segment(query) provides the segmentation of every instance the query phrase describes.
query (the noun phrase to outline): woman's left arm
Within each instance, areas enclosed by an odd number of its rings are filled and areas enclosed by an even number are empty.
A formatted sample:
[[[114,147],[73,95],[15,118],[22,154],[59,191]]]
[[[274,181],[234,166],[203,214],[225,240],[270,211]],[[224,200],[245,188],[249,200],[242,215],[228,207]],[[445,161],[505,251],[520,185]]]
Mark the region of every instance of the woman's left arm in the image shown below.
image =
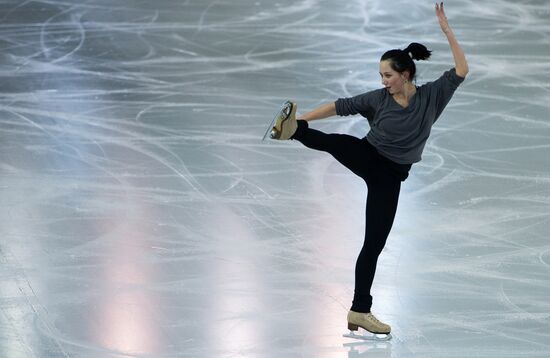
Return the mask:
[[[438,18],[441,28],[447,37],[454,58],[455,64],[456,74],[459,76],[464,78],[467,74],[469,70],[467,61],[463,51],[458,42],[450,26],[449,26],[447,18],[444,12],[443,1],[440,5],[436,3],[436,14]]]

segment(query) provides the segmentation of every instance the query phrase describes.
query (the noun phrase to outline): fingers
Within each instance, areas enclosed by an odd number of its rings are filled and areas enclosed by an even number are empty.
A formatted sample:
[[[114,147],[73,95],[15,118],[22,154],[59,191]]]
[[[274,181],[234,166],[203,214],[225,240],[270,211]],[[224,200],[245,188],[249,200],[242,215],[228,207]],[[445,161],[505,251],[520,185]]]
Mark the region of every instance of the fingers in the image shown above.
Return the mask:
[[[438,16],[442,16],[445,17],[444,6],[442,1],[439,5],[438,3],[435,4],[436,8],[436,13]]]

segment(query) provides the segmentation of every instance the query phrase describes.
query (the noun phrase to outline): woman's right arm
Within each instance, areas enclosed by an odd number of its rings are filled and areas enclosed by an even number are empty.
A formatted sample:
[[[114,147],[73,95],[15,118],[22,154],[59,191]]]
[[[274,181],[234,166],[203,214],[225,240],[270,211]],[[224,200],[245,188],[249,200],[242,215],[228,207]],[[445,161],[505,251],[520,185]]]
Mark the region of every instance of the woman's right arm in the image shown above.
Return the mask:
[[[336,115],[336,108],[335,101],[331,103],[327,103],[322,105],[307,113],[297,117],[297,120],[304,120],[309,121],[321,119],[330,117]]]

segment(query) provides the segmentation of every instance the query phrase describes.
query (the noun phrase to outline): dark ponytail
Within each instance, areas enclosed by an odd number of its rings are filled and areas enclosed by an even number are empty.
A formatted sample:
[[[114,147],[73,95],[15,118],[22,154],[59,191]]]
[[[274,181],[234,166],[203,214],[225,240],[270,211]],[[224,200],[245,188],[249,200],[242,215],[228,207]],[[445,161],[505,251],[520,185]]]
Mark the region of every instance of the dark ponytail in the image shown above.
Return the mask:
[[[431,55],[431,51],[427,49],[424,45],[417,43],[410,43],[404,50],[396,49],[390,50],[383,54],[380,61],[389,60],[391,68],[397,72],[402,73],[408,70],[410,75],[409,80],[414,80],[416,73],[416,67],[413,60],[427,60]]]

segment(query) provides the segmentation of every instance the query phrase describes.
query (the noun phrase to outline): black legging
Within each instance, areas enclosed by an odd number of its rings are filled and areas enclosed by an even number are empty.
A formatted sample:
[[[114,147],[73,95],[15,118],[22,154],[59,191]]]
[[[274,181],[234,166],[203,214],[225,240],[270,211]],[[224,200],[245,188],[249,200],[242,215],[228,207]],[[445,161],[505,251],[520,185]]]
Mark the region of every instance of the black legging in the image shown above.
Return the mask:
[[[342,164],[354,173],[364,179],[368,188],[366,211],[366,221],[365,240],[357,261],[355,271],[355,291],[351,310],[358,312],[370,312],[372,304],[372,297],[370,292],[374,277],[378,258],[385,244],[393,223],[397,207],[401,184],[407,177],[411,166],[393,162],[379,154],[366,138],[360,139],[349,135],[339,134],[328,134],[309,128],[307,121],[299,120],[297,130],[292,139],[298,140],[307,147],[329,153]]]

